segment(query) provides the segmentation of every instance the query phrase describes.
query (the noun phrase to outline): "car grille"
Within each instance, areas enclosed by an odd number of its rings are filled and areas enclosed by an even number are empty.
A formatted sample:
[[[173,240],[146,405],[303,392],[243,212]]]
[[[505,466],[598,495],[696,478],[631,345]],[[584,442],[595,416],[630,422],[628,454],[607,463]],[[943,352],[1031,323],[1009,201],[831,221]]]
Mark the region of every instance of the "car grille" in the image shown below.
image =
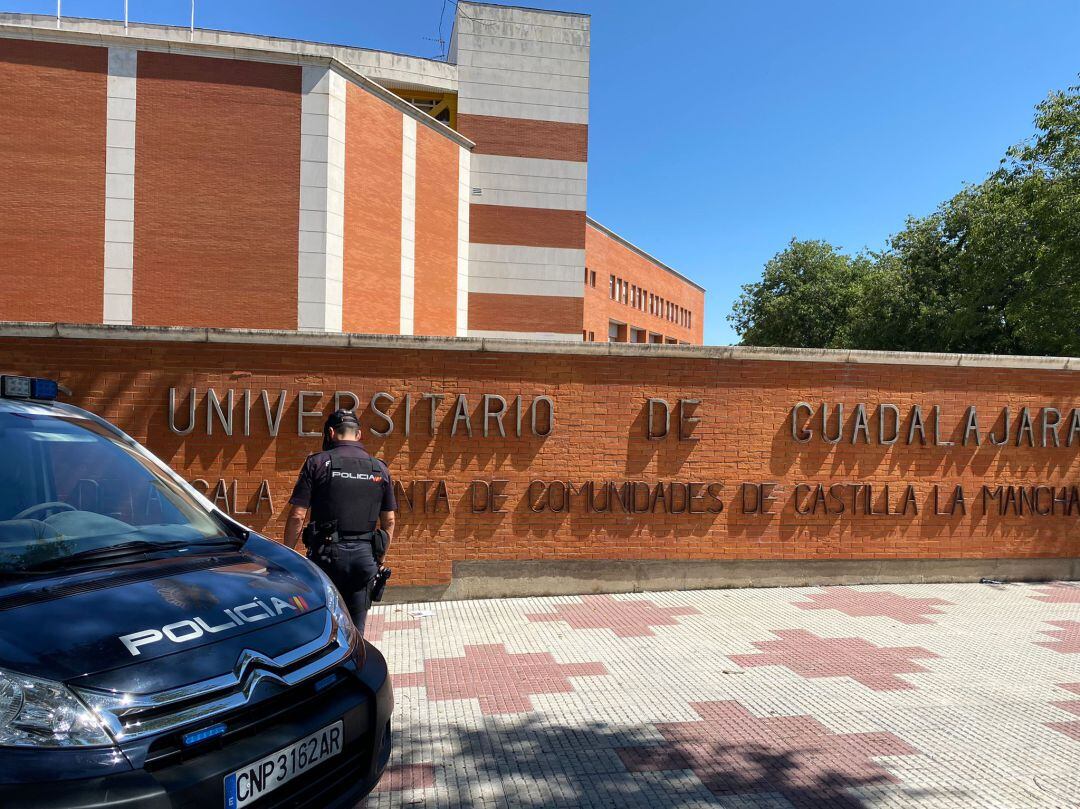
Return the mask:
[[[182,741],[184,730],[164,734],[152,741],[143,766],[146,770],[151,771],[183,762],[227,746],[234,741],[256,735],[261,731],[279,724],[301,722],[327,704],[347,699],[355,689],[353,678],[334,671],[325,676],[250,706],[218,716],[214,719],[226,725],[227,731],[210,741],[193,746],[185,746]]]
[[[281,687],[290,688],[326,672],[344,662],[352,652],[354,641],[348,628],[339,626],[328,610],[323,632],[314,640],[272,659],[258,651],[246,650],[241,653],[233,671],[207,680],[152,694],[128,694],[76,688],[78,695],[102,720],[117,741],[125,742],[178,729],[191,724],[237,711],[252,701],[260,685],[268,681]]]

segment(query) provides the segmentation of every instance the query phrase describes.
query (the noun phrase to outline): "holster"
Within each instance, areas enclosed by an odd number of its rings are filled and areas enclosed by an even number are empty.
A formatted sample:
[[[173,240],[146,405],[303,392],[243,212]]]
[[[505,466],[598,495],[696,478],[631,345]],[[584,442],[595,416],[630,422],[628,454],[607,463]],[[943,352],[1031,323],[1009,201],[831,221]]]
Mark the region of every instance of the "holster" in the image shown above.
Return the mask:
[[[371,602],[378,602],[382,599],[386,584],[392,572],[390,568],[381,567],[374,578],[370,594]]]

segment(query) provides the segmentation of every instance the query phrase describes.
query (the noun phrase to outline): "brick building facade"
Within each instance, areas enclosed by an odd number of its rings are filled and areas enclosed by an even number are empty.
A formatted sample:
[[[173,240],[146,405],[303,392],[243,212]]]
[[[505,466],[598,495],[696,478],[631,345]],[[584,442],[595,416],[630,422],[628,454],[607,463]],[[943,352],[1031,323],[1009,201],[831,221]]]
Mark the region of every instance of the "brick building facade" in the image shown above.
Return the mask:
[[[760,584],[1077,577],[1080,573],[1080,401],[1076,360],[649,345],[544,345],[505,341],[94,327],[6,325],[0,333],[0,349],[7,371],[54,376],[72,391],[71,401],[99,412],[145,443],[216,502],[256,529],[280,538],[286,501],[302,459],[316,448],[323,415],[338,404],[358,404],[369,448],[391,465],[402,510],[391,560],[397,592],[417,597]]]
[[[7,268],[0,319],[133,325],[290,329],[313,332],[528,338],[567,341],[631,340],[636,333],[589,284],[593,274],[656,290],[670,309],[648,326],[662,342],[702,342],[703,290],[586,217],[590,18],[582,15],[461,1],[446,61],[253,35],[112,22],[0,13],[0,104],[3,187],[0,191],[0,258]]]

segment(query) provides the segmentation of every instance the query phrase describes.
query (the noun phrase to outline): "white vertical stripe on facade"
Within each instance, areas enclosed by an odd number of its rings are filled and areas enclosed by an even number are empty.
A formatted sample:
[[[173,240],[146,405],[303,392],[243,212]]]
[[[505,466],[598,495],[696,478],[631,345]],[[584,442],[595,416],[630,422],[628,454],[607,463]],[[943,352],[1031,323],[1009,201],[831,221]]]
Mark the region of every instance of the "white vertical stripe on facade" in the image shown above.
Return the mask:
[[[404,335],[414,335],[415,281],[415,231],[417,135],[415,119],[403,115],[402,152],[401,258],[400,333]]]
[[[468,336],[468,303],[470,287],[469,280],[469,244],[471,176],[471,152],[465,148],[459,148],[458,191],[458,240],[457,263],[457,301],[456,334],[461,337]]]
[[[125,48],[108,48],[106,149],[106,180],[104,238],[104,272],[103,323],[113,325],[128,325],[132,324],[135,159],[136,93],[137,50]]]
[[[346,79],[326,67],[304,67],[302,77],[299,252],[298,271],[298,329],[305,331],[338,332],[342,330],[344,199],[345,175]]]

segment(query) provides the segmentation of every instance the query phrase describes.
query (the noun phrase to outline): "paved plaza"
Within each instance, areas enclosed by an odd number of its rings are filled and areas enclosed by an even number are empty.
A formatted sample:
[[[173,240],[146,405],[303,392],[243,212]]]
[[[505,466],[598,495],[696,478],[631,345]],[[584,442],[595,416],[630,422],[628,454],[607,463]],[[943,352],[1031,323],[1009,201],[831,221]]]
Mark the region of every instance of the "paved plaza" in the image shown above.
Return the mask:
[[[914,585],[697,591],[393,605],[377,608],[369,621],[369,636],[388,657],[395,684],[395,751],[388,774],[364,807],[959,807],[1080,807],[1080,583]]]

